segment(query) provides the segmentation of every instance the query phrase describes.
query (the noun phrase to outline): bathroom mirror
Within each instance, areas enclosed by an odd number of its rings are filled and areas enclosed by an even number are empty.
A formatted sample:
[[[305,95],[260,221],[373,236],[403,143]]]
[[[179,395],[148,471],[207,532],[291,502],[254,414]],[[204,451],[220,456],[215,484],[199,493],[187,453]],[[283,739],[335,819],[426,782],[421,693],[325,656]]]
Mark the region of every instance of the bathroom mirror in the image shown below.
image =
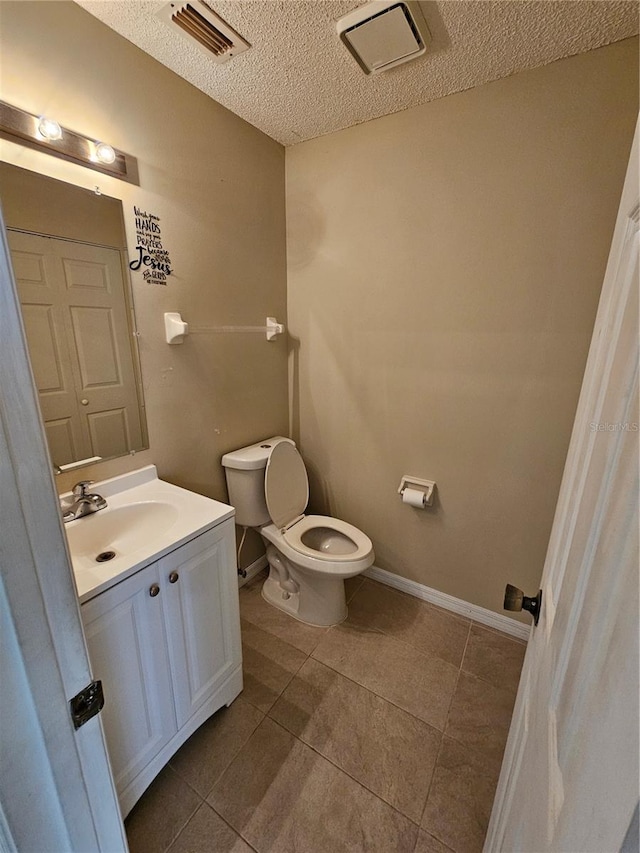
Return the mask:
[[[53,464],[62,468],[130,454],[148,447],[147,434],[123,214],[121,201],[5,163],[0,163],[0,197],[41,411]]]

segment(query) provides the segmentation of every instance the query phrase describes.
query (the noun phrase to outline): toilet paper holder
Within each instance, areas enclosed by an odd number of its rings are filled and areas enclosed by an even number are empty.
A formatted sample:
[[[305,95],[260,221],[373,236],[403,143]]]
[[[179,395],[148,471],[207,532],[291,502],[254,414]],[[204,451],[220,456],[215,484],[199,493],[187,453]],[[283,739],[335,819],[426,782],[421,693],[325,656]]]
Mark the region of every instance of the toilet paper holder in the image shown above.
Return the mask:
[[[431,506],[433,503],[434,492],[436,485],[435,481],[418,478],[411,475],[403,475],[397,493],[404,497],[405,489],[412,489],[423,493],[422,506]]]

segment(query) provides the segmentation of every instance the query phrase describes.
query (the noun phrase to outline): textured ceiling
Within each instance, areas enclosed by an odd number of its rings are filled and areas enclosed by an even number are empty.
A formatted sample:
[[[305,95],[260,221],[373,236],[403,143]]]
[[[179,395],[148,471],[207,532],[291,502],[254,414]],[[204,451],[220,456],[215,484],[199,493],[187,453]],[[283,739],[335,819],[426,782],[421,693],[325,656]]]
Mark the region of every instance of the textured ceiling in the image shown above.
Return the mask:
[[[361,4],[354,0],[209,0],[209,5],[252,45],[251,49],[223,65],[215,64],[155,16],[164,3],[151,0],[77,0],[79,5],[199,89],[279,142],[289,145],[429,101],[530,68],[627,38],[638,32],[638,4],[633,0],[610,2],[603,0],[500,0],[443,0],[420,3],[433,39],[424,57],[378,75],[365,76],[338,38],[334,21]]]

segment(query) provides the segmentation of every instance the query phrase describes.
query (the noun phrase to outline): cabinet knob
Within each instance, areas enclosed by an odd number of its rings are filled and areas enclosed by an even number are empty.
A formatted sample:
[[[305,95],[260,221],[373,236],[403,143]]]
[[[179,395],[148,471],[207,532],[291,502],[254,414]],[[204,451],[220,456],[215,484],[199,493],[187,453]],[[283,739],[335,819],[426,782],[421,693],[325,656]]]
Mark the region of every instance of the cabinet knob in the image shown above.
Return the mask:
[[[81,404],[84,406],[88,406],[89,404],[89,400],[85,398],[81,400]]]
[[[150,597],[154,597],[158,595],[160,591],[160,588],[158,584],[154,584],[150,587],[149,592]]]
[[[179,576],[178,572],[174,571],[172,571],[169,576],[169,580],[171,584],[175,583],[179,580]]]

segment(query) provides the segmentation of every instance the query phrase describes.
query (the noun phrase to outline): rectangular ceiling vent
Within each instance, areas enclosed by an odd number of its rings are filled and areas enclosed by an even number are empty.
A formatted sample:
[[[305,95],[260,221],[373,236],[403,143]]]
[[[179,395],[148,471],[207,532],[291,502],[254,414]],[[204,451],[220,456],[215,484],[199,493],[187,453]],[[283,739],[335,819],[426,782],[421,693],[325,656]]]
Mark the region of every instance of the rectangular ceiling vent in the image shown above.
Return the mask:
[[[336,27],[341,40],[366,74],[375,74],[390,69],[420,56],[426,52],[426,45],[430,39],[430,34],[418,3],[394,0],[375,0],[355,10],[337,21]]]
[[[188,2],[170,2],[158,11],[158,17],[172,27],[177,27],[182,35],[217,63],[224,63],[248,49],[250,45],[207,5],[199,0],[188,0]]]

